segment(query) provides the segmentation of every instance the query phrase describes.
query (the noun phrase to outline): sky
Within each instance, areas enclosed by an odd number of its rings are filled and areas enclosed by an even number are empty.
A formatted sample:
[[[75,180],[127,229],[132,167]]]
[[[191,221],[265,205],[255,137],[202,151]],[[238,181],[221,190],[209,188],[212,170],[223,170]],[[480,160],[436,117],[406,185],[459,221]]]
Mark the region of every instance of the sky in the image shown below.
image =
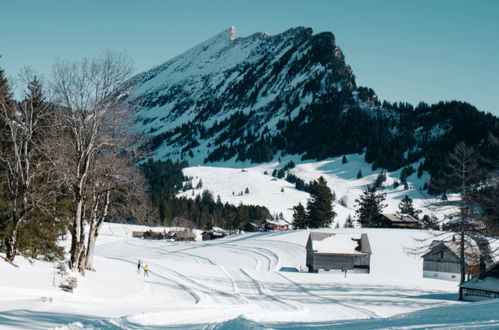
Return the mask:
[[[147,0],[137,1],[119,0],[54,1],[0,0],[0,65],[10,77],[15,77],[22,67],[29,67],[48,78],[53,64],[57,59],[70,60],[97,56],[107,49],[127,52],[134,61],[137,73],[164,62],[231,26],[235,26],[241,38],[257,32],[277,34],[297,25],[311,27],[315,32],[332,31],[357,79],[357,85],[372,87],[382,100],[409,102],[416,105],[421,101],[432,103],[444,100],[459,100],[471,103],[479,109],[499,116],[499,0],[421,0],[417,1],[395,0],[352,0],[348,1],[320,0],[233,0],[229,1],[177,0]]]

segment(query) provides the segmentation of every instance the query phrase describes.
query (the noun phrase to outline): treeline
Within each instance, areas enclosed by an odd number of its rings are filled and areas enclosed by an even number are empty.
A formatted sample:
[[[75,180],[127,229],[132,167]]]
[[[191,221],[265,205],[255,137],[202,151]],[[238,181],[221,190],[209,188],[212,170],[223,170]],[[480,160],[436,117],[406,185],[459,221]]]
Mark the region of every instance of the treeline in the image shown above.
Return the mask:
[[[259,221],[271,218],[270,212],[265,207],[250,205],[242,205],[236,206],[226,203],[222,203],[219,196],[215,199],[211,192],[207,190],[200,191],[202,185],[198,184],[199,188],[193,188],[191,184],[192,178],[185,177],[181,170],[188,166],[188,162],[156,161],[149,160],[140,166],[149,184],[149,194],[153,208],[157,210],[158,215],[156,224],[167,226],[175,225],[179,219],[186,219],[192,227],[207,229],[216,226],[232,230],[236,230],[253,221]],[[177,193],[186,189],[196,194],[194,198],[176,197]]]

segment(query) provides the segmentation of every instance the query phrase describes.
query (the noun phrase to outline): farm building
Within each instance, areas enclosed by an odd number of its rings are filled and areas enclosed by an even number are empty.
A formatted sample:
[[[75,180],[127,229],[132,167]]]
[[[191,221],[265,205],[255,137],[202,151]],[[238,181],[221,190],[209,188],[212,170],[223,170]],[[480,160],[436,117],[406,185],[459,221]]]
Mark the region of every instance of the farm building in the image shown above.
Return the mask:
[[[306,247],[307,253],[306,260],[306,264],[310,272],[329,271],[347,271],[349,270],[360,273],[370,273],[370,262],[371,250],[367,234],[351,234],[335,233],[311,232],[308,239]]]
[[[419,221],[413,217],[409,215],[395,214],[384,213],[373,219],[373,223],[375,227],[394,228],[419,228],[420,226]]]
[[[184,230],[186,231],[176,231],[174,236],[174,240],[177,241],[188,242],[192,242],[196,241],[196,237],[194,233],[190,231]]]
[[[273,230],[278,231],[289,230],[289,225],[290,225],[287,221],[283,220],[266,220],[263,224],[264,230]]]
[[[422,256],[423,260],[423,277],[455,281],[459,281],[461,272],[460,263],[460,245],[458,241],[451,241],[447,242],[439,241],[433,241],[430,246],[430,250]],[[480,259],[480,253],[479,249],[466,243],[465,250],[465,270],[466,278],[470,279],[470,278],[478,275]]]
[[[246,232],[259,232],[263,231],[263,226],[258,223],[253,222],[249,222],[244,225],[243,230]]]
[[[499,298],[499,262],[498,262],[486,269],[484,273],[479,276],[465,282],[460,285],[461,294],[462,300],[467,301],[478,301],[490,299],[495,299]]]
[[[224,230],[220,228],[216,227],[215,227],[211,229],[213,230],[206,231],[202,233],[202,239],[203,241],[208,240],[210,240],[222,238],[228,236],[228,233]]]

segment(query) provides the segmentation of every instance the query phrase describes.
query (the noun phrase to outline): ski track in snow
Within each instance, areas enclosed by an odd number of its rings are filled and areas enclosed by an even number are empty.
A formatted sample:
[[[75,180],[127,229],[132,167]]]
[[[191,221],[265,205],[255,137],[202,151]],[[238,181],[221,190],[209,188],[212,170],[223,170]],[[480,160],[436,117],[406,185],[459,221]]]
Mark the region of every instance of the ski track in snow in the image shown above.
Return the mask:
[[[311,292],[304,287],[300,284],[290,279],[281,273],[274,272],[279,276],[293,285],[297,288],[302,292],[314,298],[317,298],[317,303],[333,303],[351,311],[360,311],[370,318],[377,318],[381,316],[372,311],[368,309],[344,303],[337,299],[324,297]]]
[[[352,327],[376,328],[395,323],[383,323],[388,319],[399,323],[396,314],[414,312],[424,308],[441,306],[450,310],[463,305],[454,301],[456,283],[421,278],[417,275],[423,262],[418,258],[408,258],[403,249],[418,231],[362,229],[368,233],[373,252],[371,259],[372,274],[353,274],[345,278],[342,274],[328,273],[311,274],[305,273],[286,273],[278,271],[279,267],[303,267],[305,263],[305,245],[308,231],[273,232],[236,235],[213,241],[186,243],[137,239],[129,236],[134,226],[113,224],[98,237],[95,261],[98,270],[78,279],[78,287],[73,294],[62,294],[52,286],[53,264],[46,264],[38,277],[45,278],[42,283],[50,283],[50,289],[37,287],[15,289],[19,285],[25,285],[34,279],[29,267],[24,266],[18,269],[2,268],[2,278],[13,278],[12,272],[23,271],[32,276],[11,282],[0,282],[0,329],[3,321],[20,328],[48,328],[58,326],[65,328],[186,328],[205,329],[224,321],[242,317],[272,328],[291,327],[345,328]],[[496,325],[499,314],[494,318],[471,320],[465,326],[487,327]],[[139,259],[150,267],[149,277],[138,276],[136,266]],[[50,303],[40,300],[40,296],[55,298]],[[445,324],[458,324],[450,318]],[[19,294],[20,298],[12,299],[14,293]],[[74,314],[75,308],[83,314]],[[237,325],[228,329],[240,329]],[[434,325],[430,322],[425,327]]]
[[[198,294],[188,286],[187,286],[179,281],[175,278],[174,277],[163,274],[156,271],[153,272],[151,271],[148,272],[152,275],[155,275],[162,278],[175,284],[181,289],[188,293],[194,300],[195,304],[198,304],[201,300],[200,295]],[[106,258],[117,260],[129,263],[135,265],[137,265],[136,264],[135,260],[131,260],[127,258],[123,257],[115,256],[107,256]],[[132,296],[132,297],[138,295],[140,298],[140,292],[139,294],[133,295]]]

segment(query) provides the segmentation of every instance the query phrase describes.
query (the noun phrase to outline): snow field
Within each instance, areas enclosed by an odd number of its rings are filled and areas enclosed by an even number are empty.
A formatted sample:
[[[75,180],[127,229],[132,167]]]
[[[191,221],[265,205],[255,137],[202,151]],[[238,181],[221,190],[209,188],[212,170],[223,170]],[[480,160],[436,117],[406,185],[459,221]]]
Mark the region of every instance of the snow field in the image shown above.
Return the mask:
[[[211,166],[195,166],[184,169],[184,175],[193,178],[193,187],[202,179],[203,187],[199,189],[190,190],[178,194],[192,199],[206,189],[212,192],[215,199],[219,194],[223,203],[228,202],[235,205],[241,204],[250,204],[266,206],[273,215],[282,212],[286,220],[292,222],[293,207],[300,202],[305,205],[310,194],[295,189],[295,185],[283,179],[278,179],[271,176],[274,169],[283,167],[292,159],[297,166],[289,171],[307,183],[322,176],[326,179],[328,186],[336,193],[336,201],[334,205],[334,211],[338,214],[334,221],[342,226],[348,215],[355,217],[355,200],[359,198],[365,188],[374,182],[381,169],[372,172],[371,164],[365,162],[363,154],[350,154],[346,156],[348,160],[347,164],[342,164],[342,157],[331,158],[321,161],[300,161],[300,156],[290,156],[282,157],[281,162],[276,161],[259,165],[237,162],[216,163]],[[428,195],[421,189],[430,176],[425,172],[420,179],[415,172],[407,178],[409,189],[405,191],[403,185],[393,189],[393,181],[399,181],[401,169],[393,172],[386,173],[387,179],[382,190],[386,194],[385,213],[395,213],[402,198],[407,195],[413,199],[415,209],[419,209],[425,214],[434,214],[442,218],[446,214],[452,211],[453,207],[438,205],[439,199]],[[364,176],[360,179],[356,178],[359,168]],[[339,204],[341,197],[346,201],[346,207]],[[411,165],[417,171],[419,161]],[[244,194],[245,188],[249,189],[250,194]],[[242,197],[238,194],[243,191]],[[450,200],[454,196],[448,196]]]
[[[17,259],[20,267],[16,268],[6,263],[0,263],[0,328],[44,328],[58,326],[63,328],[90,327],[116,327],[129,328],[174,327],[203,328],[243,316],[247,319],[274,327],[297,324],[331,324],[340,320],[377,319],[433,307],[464,305],[457,301],[457,283],[422,278],[422,261],[420,257],[406,254],[405,249],[416,244],[414,237],[422,238],[429,235],[421,230],[370,229],[342,229],[333,231],[339,233],[368,234],[373,254],[371,260],[371,274],[322,273],[318,274],[279,272],[280,267],[293,267],[305,269],[305,246],[309,231],[270,232],[236,235],[219,240],[189,243],[144,240],[131,237],[131,232],[144,227],[118,224],[105,224],[98,238],[95,262],[97,272],[87,272],[84,278],[78,274],[78,286],[72,295],[53,287],[53,264],[38,261],[30,264],[21,258]],[[137,273],[137,259],[150,266],[149,278]]]

